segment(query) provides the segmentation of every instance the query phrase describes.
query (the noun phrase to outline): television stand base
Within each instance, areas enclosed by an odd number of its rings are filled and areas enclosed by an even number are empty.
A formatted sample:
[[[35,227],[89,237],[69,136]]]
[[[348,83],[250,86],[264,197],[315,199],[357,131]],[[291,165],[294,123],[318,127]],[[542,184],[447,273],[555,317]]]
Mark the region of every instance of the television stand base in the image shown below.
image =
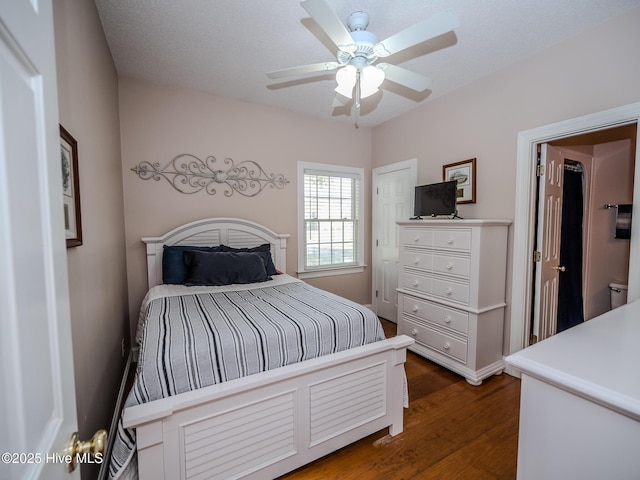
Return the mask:
[[[457,213],[457,212],[451,215],[432,215],[427,218],[436,219],[439,217],[445,217],[452,220],[455,219],[463,219],[463,217],[460,217]],[[421,216],[417,216],[413,217],[410,217],[409,221],[410,220],[423,220],[425,219]]]

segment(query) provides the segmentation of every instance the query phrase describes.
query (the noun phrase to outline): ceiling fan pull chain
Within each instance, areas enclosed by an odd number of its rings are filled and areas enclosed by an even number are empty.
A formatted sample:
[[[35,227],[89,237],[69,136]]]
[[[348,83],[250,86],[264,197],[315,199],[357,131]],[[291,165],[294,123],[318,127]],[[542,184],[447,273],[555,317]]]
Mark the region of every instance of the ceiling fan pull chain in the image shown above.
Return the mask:
[[[355,97],[355,123],[354,125],[356,129],[359,128],[358,122],[359,118],[360,110],[360,81],[361,71],[357,70],[356,74]]]

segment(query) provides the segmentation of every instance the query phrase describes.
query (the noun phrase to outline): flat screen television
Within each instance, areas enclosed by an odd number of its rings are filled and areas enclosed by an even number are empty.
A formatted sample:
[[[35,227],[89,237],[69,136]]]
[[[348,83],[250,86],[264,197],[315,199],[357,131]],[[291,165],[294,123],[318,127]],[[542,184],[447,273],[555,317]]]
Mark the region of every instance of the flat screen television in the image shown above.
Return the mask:
[[[426,216],[431,217],[442,215],[456,216],[457,180],[417,186],[416,185],[415,190],[414,218],[419,219]]]

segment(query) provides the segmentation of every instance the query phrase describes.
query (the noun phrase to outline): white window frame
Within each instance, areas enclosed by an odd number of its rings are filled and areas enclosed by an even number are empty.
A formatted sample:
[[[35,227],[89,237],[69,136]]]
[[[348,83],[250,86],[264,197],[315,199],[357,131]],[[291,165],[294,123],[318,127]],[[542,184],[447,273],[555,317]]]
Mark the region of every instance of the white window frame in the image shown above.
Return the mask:
[[[328,276],[359,273],[363,272],[366,266],[363,262],[364,254],[364,222],[365,216],[364,191],[364,168],[305,162],[299,161],[298,166],[298,265],[297,275],[301,279]],[[323,266],[305,270],[305,259],[306,245],[304,229],[304,173],[308,170],[325,173],[329,176],[333,173],[353,175],[357,177],[360,183],[357,201],[357,210],[360,214],[356,234],[357,252],[356,265],[342,266]]]

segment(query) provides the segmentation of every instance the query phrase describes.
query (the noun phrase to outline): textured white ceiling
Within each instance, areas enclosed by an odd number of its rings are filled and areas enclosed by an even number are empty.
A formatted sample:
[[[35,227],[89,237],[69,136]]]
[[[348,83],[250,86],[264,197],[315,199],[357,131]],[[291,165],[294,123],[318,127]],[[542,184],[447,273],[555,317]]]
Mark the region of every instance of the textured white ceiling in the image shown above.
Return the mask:
[[[269,71],[309,64],[335,60],[335,48],[296,0],[95,0],[106,36],[119,74],[155,83],[184,87],[254,103],[270,105],[338,121],[353,122],[352,111],[333,108],[335,73],[312,74],[273,81],[264,74]],[[374,126],[590,28],[640,6],[639,0],[325,0],[345,22],[351,12],[362,10],[370,15],[369,30],[382,39],[445,10],[453,10],[461,21],[454,34],[447,34],[398,54],[386,60],[431,78],[433,91],[420,95],[385,82],[380,92],[362,101],[360,125]]]

